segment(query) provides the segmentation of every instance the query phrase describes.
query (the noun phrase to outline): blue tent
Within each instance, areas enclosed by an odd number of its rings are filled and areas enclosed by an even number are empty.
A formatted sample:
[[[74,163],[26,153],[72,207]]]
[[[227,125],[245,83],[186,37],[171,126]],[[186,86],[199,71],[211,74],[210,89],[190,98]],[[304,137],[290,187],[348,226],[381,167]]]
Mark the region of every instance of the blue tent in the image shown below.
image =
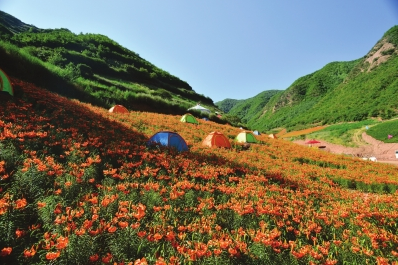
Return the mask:
[[[180,152],[189,150],[188,146],[183,138],[178,134],[174,132],[164,131],[160,131],[162,132],[158,132],[151,137],[148,142],[148,145],[159,144],[163,146],[169,147],[173,147],[177,149]]]

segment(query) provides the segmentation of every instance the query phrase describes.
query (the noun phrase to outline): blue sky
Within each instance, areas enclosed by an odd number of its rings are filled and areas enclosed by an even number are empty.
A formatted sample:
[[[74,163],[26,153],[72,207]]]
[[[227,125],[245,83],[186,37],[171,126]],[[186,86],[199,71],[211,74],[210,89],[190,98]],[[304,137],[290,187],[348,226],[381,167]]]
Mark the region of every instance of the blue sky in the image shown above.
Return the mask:
[[[137,53],[149,62],[189,83],[196,92],[210,97],[216,102],[226,98],[241,99],[252,97],[265,90],[276,89],[283,90],[287,88],[298,78],[320,69],[329,62],[354,60],[366,55],[387,30],[398,23],[398,0],[306,0],[302,1],[290,0],[164,0],[73,0],[65,1],[43,0],[0,0],[0,9],[16,17],[22,21],[40,28],[66,28],[75,33],[96,33],[108,36],[123,46]]]

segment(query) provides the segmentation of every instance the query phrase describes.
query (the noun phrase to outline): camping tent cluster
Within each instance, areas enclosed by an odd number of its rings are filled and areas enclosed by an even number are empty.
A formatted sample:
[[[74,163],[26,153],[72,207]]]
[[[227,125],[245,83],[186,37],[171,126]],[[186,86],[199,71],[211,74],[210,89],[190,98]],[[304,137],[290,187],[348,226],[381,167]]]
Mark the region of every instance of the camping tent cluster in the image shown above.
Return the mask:
[[[163,146],[176,148],[179,151],[188,151],[189,149],[187,144],[183,138],[179,134],[175,132],[166,131],[162,131],[153,135],[148,141],[148,145],[159,144]],[[231,148],[231,144],[227,137],[220,132],[212,132],[203,140],[202,145],[210,147],[214,147]],[[14,95],[14,91],[10,81],[7,75],[0,69],[0,92],[4,92],[8,93],[13,96]],[[235,141],[242,143],[256,143],[257,141],[255,137],[251,132],[243,131],[236,136]],[[109,109],[110,114],[111,113],[127,114],[129,113],[128,109],[121,105],[115,105]],[[198,125],[199,123],[197,119],[191,114],[187,113],[179,120],[182,122],[190,123]],[[198,104],[198,105],[189,109],[201,110],[199,111],[204,112],[210,113],[210,110],[203,107]]]
[[[147,143],[150,146],[156,146],[160,145],[174,148],[178,151],[188,151],[189,148],[185,141],[179,134],[175,132],[165,131],[161,131],[156,133],[151,137]],[[206,136],[202,142],[202,146],[221,148],[231,148],[231,144],[228,138],[223,134],[221,132],[213,131]],[[246,131],[242,131],[236,136],[235,141],[241,143],[256,143],[258,142],[254,135],[250,132]],[[180,121],[185,123],[200,124],[192,114],[187,113],[181,117]]]
[[[179,152],[188,151],[189,148],[186,142],[178,133],[169,131],[160,131],[151,136],[147,143],[148,146],[162,146],[174,148]],[[214,131],[208,134],[204,139],[202,143],[203,146],[211,147],[224,148],[231,148],[231,144],[228,138],[220,132]],[[242,131],[236,136],[235,141],[239,143],[256,143],[258,142],[256,138],[253,133],[246,131]],[[192,114],[188,113],[181,117],[180,121],[197,125],[200,123],[198,121]],[[125,114],[129,113],[128,109],[121,105],[116,105],[109,109],[109,113],[116,113]],[[197,109],[201,106],[197,105]],[[259,135],[258,130],[256,135]]]
[[[187,144],[183,138],[177,133],[168,131],[162,131],[155,134],[149,139],[148,144],[150,145],[155,144],[155,145],[159,144],[163,146],[176,148],[179,151],[188,151],[189,149]],[[214,147],[231,148],[231,144],[227,137],[220,132],[212,132],[203,140],[202,145],[210,147]],[[0,68],[0,92],[4,92],[8,93],[12,96],[14,95],[14,91],[11,83],[7,75]],[[255,136],[251,132],[243,131],[236,136],[235,141],[242,143],[257,143]],[[129,113],[128,109],[121,105],[115,105],[109,109],[110,114],[111,113],[127,114]],[[191,114],[187,113],[179,120],[182,122],[190,123],[198,125],[199,123],[197,119]],[[196,106],[189,109],[190,110],[198,110],[207,113],[211,111],[197,104]],[[258,130],[256,135],[259,135]]]

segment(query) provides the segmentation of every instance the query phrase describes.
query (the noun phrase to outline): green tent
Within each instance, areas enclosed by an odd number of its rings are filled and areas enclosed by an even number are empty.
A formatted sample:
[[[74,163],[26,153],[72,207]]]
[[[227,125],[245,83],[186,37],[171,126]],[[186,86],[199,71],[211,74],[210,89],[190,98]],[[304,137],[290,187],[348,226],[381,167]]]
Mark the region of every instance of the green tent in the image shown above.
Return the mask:
[[[1,68],[0,71],[0,91],[7,92],[11,95],[13,96],[14,94],[13,88],[10,81],[8,77]]]
[[[244,132],[241,132],[236,136],[235,141],[243,143],[257,143],[257,140],[254,135],[250,132],[242,131]]]
[[[199,123],[194,116],[188,113],[184,115],[183,115],[181,119],[179,120],[182,122],[197,124],[199,124]]]

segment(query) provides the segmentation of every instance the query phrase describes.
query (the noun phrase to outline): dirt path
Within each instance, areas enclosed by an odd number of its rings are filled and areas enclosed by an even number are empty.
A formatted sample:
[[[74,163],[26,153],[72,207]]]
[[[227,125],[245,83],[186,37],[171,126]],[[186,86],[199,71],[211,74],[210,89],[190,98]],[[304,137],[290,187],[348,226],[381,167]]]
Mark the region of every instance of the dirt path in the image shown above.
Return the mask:
[[[353,137],[353,141],[356,146],[361,146],[369,144],[363,139],[362,135],[364,131],[364,129],[360,129],[362,130],[358,130],[354,133]]]
[[[395,151],[398,150],[398,143],[385,143],[381,141],[377,140],[363,132],[362,131],[362,135],[360,131],[357,135],[354,135],[353,140],[359,147],[347,147],[340,145],[329,143],[322,140],[317,140],[321,142],[318,146],[326,146],[322,149],[326,151],[337,154],[343,154],[350,155],[363,158],[376,157],[378,162],[383,162],[398,165],[398,160],[395,155]],[[303,145],[306,145],[304,140],[296,140],[295,143]]]

